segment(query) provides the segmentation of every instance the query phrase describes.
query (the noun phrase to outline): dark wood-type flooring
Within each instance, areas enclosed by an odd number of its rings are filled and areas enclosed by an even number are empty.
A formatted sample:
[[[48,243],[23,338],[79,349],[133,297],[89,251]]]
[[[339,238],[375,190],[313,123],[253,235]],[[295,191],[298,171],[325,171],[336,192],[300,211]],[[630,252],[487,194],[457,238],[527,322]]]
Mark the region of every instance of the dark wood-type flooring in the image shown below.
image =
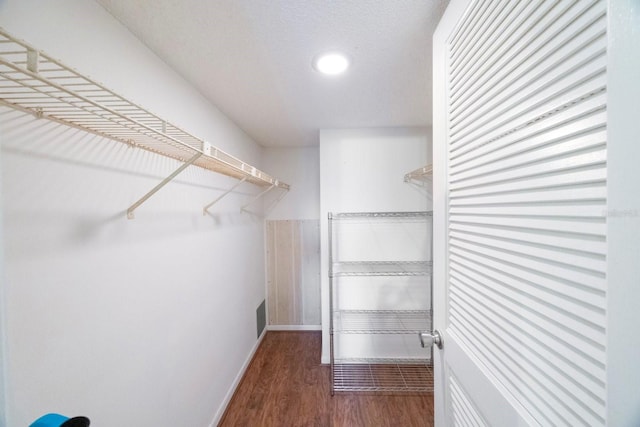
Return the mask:
[[[433,394],[395,395],[386,395],[367,393],[337,393],[332,397],[330,393],[330,368],[320,364],[321,342],[321,332],[269,332],[265,336],[223,417],[220,426],[352,426],[399,426],[408,427],[433,425]]]

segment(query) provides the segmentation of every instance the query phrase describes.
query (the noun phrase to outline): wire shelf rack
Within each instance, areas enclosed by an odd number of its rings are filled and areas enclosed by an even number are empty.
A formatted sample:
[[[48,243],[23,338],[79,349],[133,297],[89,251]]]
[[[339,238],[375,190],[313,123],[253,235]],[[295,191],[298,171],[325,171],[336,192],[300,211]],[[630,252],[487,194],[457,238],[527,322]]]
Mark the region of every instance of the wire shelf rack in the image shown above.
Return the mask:
[[[339,262],[333,263],[330,274],[334,277],[359,276],[425,276],[431,274],[431,262],[427,261],[350,261],[346,262]]]
[[[330,334],[331,393],[347,391],[396,393],[413,392],[431,392],[433,388],[433,374],[431,368],[432,351],[427,358],[422,350],[419,355],[412,349],[408,335],[416,334],[416,347],[418,333],[431,329],[432,317],[428,295],[433,264],[426,253],[424,260],[388,261],[388,256],[393,250],[379,251],[384,245],[375,246],[372,254],[363,252],[367,240],[359,241],[359,237],[367,238],[381,230],[388,233],[376,237],[381,243],[389,239],[396,244],[403,242],[406,238],[420,239],[419,234],[407,231],[405,226],[394,228],[390,224],[413,222],[423,224],[417,229],[426,233],[433,213],[429,211],[413,212],[356,212],[328,214]],[[385,292],[384,299],[374,301],[368,297],[358,302],[359,294],[353,290],[343,293],[342,288],[359,276],[422,276],[418,279],[384,278]],[[417,303],[405,293],[405,285],[409,282],[424,283],[424,299]],[[351,241],[358,240],[359,247],[344,246],[347,236]],[[339,255],[345,256],[349,261],[341,261]],[[377,346],[378,339],[385,344]],[[399,339],[391,335],[406,336]]]
[[[349,365],[364,364],[392,365],[396,364],[407,365],[421,365],[425,364],[430,365],[432,360],[428,358],[415,358],[417,357],[409,358],[389,358],[351,357],[336,357],[333,361],[337,364]]]
[[[364,392],[387,392],[424,393],[433,392],[433,371],[430,363],[414,364],[395,363],[375,364],[351,364],[335,363],[334,368],[334,391],[339,392],[359,391]]]
[[[288,190],[288,185],[227,153],[209,144],[205,141],[175,126],[44,53],[10,35],[0,28],[0,103],[28,113],[115,140],[184,162],[192,159],[190,163],[211,171],[240,179],[246,178],[248,182],[261,186],[277,187]]]
[[[424,218],[432,216],[432,211],[415,211],[413,212],[360,212],[338,213],[329,213],[329,218],[334,220],[347,219],[370,218]]]
[[[430,330],[431,326],[431,310],[338,310],[334,312],[334,332],[349,334],[411,334],[426,330]]]

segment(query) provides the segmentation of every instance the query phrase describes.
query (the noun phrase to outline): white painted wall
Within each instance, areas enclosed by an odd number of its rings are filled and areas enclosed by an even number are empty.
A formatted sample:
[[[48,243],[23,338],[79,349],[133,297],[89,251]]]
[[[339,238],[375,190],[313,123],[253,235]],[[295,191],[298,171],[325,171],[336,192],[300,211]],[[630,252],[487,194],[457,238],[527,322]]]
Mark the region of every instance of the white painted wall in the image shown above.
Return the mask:
[[[204,426],[215,424],[238,376],[256,343],[255,310],[264,298],[264,232],[262,219],[238,211],[257,189],[248,184],[216,205],[211,216],[202,217],[201,208],[236,181],[192,166],[137,210],[135,220],[126,220],[124,210],[178,166],[177,162],[3,107],[0,111],[1,162],[4,229],[5,279],[2,283],[5,299],[5,355],[7,426],[25,426],[46,412],[88,416],[96,426]],[[11,0],[0,2],[0,26],[145,107],[224,150],[259,167],[263,150],[93,1],[77,0]]]
[[[299,220],[318,219],[320,208],[320,183],[319,160],[319,146],[312,147],[268,147],[264,149],[263,167],[285,182],[292,184],[289,192],[282,196],[279,202],[275,205],[275,199],[282,195],[282,190],[274,190],[265,197],[265,209],[267,209],[267,220]]]
[[[429,129],[421,128],[379,128],[375,129],[342,129],[320,130],[320,213],[321,235],[321,287],[323,339],[322,362],[329,363],[329,316],[327,214],[332,212],[421,211],[431,209],[430,192],[411,184],[403,182],[404,174],[431,162],[431,138]]]
[[[320,248],[319,233],[320,193],[319,146],[311,147],[268,147],[264,149],[263,167],[284,181],[291,184],[291,190],[284,195],[281,190],[275,190],[265,196],[264,205],[267,221],[282,221],[298,224],[302,237],[300,245],[302,255],[301,259],[290,259],[294,254],[285,250],[270,254],[281,259],[272,258],[273,263],[296,266],[296,279],[286,283],[276,283],[277,275],[271,277],[266,285],[268,289],[283,286],[290,287],[303,296],[304,306],[303,321],[283,325],[270,322],[270,330],[287,329],[317,329],[319,324],[320,302]],[[267,241],[267,251],[276,243]],[[267,295],[272,297],[278,293],[268,291]],[[273,270],[273,266],[267,266],[267,271]],[[273,317],[269,312],[269,318]]]

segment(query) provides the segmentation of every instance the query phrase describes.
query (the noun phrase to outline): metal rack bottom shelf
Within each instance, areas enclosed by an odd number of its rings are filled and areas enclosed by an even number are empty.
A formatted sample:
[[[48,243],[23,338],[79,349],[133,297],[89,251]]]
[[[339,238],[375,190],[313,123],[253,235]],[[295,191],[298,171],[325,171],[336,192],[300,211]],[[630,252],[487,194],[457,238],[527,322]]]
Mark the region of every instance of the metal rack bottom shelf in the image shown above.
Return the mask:
[[[433,392],[433,371],[430,363],[418,364],[395,363],[375,364],[342,363],[334,365],[333,376],[334,392],[343,392],[355,391],[364,392],[403,393],[424,393]]]

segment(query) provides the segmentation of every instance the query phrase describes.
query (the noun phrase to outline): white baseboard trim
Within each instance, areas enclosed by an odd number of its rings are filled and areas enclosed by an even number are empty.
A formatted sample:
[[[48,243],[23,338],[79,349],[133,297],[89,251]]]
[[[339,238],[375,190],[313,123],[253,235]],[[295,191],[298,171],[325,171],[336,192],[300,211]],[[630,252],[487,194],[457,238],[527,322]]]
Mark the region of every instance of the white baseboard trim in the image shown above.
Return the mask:
[[[255,354],[267,331],[266,327],[254,345],[250,353],[246,359],[242,367],[233,382],[223,401],[210,424],[209,423],[209,427],[216,427],[219,423],[228,405],[245,373]]]
[[[321,331],[321,325],[268,325],[266,330],[273,331]]]

